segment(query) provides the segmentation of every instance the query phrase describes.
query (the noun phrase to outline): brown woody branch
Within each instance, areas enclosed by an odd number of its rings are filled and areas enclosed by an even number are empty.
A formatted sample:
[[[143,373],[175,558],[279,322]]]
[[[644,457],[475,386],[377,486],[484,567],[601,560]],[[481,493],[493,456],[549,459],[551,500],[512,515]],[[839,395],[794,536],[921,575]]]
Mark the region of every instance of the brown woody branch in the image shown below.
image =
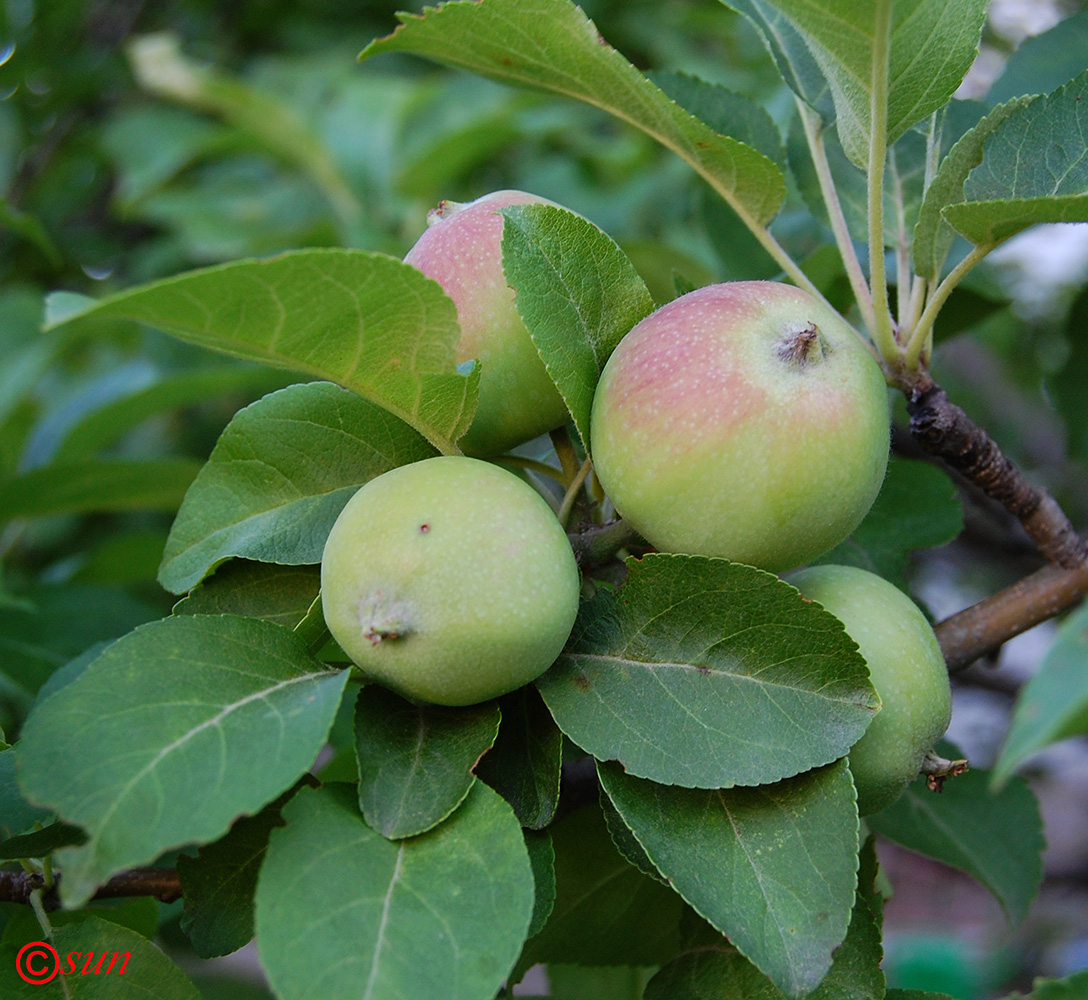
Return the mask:
[[[151,896],[165,903],[173,902],[183,896],[180,882],[176,870],[165,868],[138,868],[118,874],[97,889],[92,899],[124,898],[138,896]],[[46,888],[42,874],[18,870],[0,870],[0,901],[29,904],[32,892]],[[53,887],[42,896],[45,909],[50,911],[60,908],[55,882]],[[58,873],[57,882],[62,877]]]

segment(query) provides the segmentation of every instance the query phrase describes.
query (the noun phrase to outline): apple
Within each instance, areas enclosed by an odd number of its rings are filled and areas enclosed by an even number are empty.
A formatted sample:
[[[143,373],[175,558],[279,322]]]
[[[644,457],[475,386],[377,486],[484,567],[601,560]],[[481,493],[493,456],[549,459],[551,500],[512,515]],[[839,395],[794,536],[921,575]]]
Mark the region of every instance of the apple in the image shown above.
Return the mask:
[[[484,457],[496,455],[565,423],[569,414],[515,307],[515,292],[508,286],[503,273],[501,244],[504,218],[497,211],[506,206],[530,203],[555,204],[547,200],[519,190],[499,190],[466,204],[444,201],[428,214],[428,227],[403,259],[440,284],[456,305],[461,331],[456,360],[459,364],[476,358],[481,364],[478,408],[471,427],[459,444],[466,454]]]
[[[868,512],[882,484],[888,458],[890,415],[887,386],[876,360],[842,318],[802,289],[776,282],[740,281],[699,288],[658,309],[628,332],[607,361],[595,392],[590,425],[592,458],[599,481],[621,515],[653,546],[664,551],[723,557],[778,572],[807,563],[844,540]]]
[[[492,464],[469,457],[443,456],[399,467],[364,484],[347,503],[328,535],[321,566],[322,603],[326,622],[333,637],[366,676],[414,700],[450,706],[472,704],[494,698],[534,680],[555,661],[571,632],[579,606],[580,573],[564,530],[543,498],[519,477]]]
[[[840,619],[868,664],[871,680],[883,704],[866,731],[849,753],[849,763],[858,791],[859,813],[866,816],[892,804],[919,772],[925,755],[946,731],[951,715],[951,692],[946,665],[933,630],[917,605],[897,587],[875,574],[852,566],[818,565],[789,574],[787,581]]]

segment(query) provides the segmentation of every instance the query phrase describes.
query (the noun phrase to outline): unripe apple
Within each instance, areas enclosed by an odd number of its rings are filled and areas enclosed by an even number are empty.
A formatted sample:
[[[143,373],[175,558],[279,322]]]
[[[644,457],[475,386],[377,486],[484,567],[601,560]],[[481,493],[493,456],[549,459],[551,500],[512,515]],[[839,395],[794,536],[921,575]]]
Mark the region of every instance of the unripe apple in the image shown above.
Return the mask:
[[[860,739],[849,752],[849,763],[858,791],[858,804],[861,815],[875,813],[893,803],[919,771],[925,755],[946,731],[951,715],[951,693],[947,669],[934,632],[918,606],[893,584],[870,572],[849,566],[819,565],[791,573],[786,580],[840,619],[867,662],[872,683],[883,704]]]
[[[366,676],[412,699],[444,705],[467,705],[494,698],[534,680],[556,660],[573,626],[579,604],[579,572],[567,536],[548,505],[533,488],[508,471],[475,458],[444,456],[401,466],[364,484],[344,507],[327,538],[321,566],[322,605],[330,633]]]
[[[466,204],[443,202],[428,214],[428,227],[403,259],[440,284],[456,305],[461,334],[456,357],[458,364],[476,358],[481,365],[478,409],[469,430],[459,443],[464,453],[481,457],[496,455],[567,422],[567,408],[547,371],[515,306],[515,293],[507,284],[503,273],[501,245],[504,219],[497,211],[506,206],[529,203],[555,204],[523,191],[501,190]]]
[[[777,282],[743,281],[708,286],[688,293],[652,313],[626,335],[607,361],[595,393],[591,418],[591,449],[596,475],[620,514],[655,547],[664,551],[723,557],[777,572],[807,563],[844,540],[867,513],[881,487],[888,457],[890,412],[885,380],[874,358],[840,316],[803,290]]]

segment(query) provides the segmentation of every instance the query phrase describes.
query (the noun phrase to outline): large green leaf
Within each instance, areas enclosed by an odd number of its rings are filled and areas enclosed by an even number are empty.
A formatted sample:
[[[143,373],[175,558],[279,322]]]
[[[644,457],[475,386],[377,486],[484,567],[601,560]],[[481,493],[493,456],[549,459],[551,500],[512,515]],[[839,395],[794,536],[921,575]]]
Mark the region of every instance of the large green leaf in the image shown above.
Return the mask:
[[[377,406],[328,382],[295,385],[266,396],[237,413],[224,431],[181,506],[166,545],[158,578],[165,588],[179,594],[189,589],[223,560],[235,556],[282,564],[315,564],[321,561],[325,538],[343,507],[361,484],[397,466],[431,457],[436,453],[423,437],[401,420]]]
[[[801,89],[796,80],[814,81],[808,53],[814,58],[830,88],[836,112],[836,123],[844,150],[856,165],[865,168],[874,126],[873,112],[874,72],[887,71],[887,106],[877,108],[876,128],[883,126],[883,140],[890,144],[923,118],[943,106],[957,89],[976,55],[989,0],[846,0],[757,0],[735,5],[751,16],[758,10],[769,26],[777,23],[776,40],[771,46],[778,62],[790,65],[785,77],[803,98],[814,88],[812,81]],[[806,41],[808,54],[795,43],[797,34]],[[773,17],[767,8],[774,8],[779,16]],[[792,30],[783,31],[782,21]]]
[[[358,812],[354,787],[334,784],[319,790],[304,789],[284,810],[287,826],[273,832],[257,891],[257,937],[262,963],[278,996],[299,1000],[364,997],[374,1000],[487,1000],[494,996],[517,957],[533,911],[533,875],[521,831],[509,807],[485,785],[477,781],[465,802],[449,819],[426,834],[393,843],[368,827]]]
[[[58,974],[42,985],[26,982],[17,972],[15,944],[6,944],[0,950],[0,994],[7,1000],[130,1000],[200,1000],[200,994],[185,974],[157,947],[136,931],[96,916],[88,916],[78,922],[56,927],[51,942],[59,964]],[[48,973],[55,967],[53,957],[41,949],[30,968]],[[94,955],[86,974],[82,974],[89,955]]]
[[[49,810],[41,808],[27,801],[16,782],[16,758],[19,748],[16,744],[0,751],[0,834],[11,836],[21,834],[36,824],[48,821],[51,814]]]
[[[993,779],[996,784],[1002,784],[1021,763],[1050,744],[1066,738],[1088,732],[1088,605],[1083,605],[1068,617],[1036,672],[1019,694],[1005,744],[994,767]]]
[[[16,518],[64,514],[109,513],[133,510],[155,510],[172,512],[178,509],[188,488],[200,470],[200,462],[182,458],[146,460],[112,458],[64,461],[31,470],[0,483],[0,523]]]
[[[144,625],[111,645],[72,681],[42,702],[28,718],[20,746],[20,781],[26,796],[89,832],[87,844],[57,852],[64,875],[60,888],[66,905],[79,906],[110,876],[129,867],[150,863],[167,849],[218,839],[238,815],[254,813],[289,786],[313,763],[332,722],[348,672],[319,669],[295,634],[270,622],[232,616],[177,616]]]
[[[601,760],[618,759],[631,774],[668,784],[710,788],[769,783],[832,761],[844,755],[864,731],[878,704],[863,659],[836,619],[772,575],[748,566],[705,557],[653,554],[628,563],[628,578],[618,593],[603,590],[585,604],[563,655],[536,684],[561,729],[578,745]]]
[[[602,39],[593,23],[570,0],[453,0],[418,15],[399,13],[402,23],[393,34],[370,43],[359,58],[392,51],[406,51],[504,82],[548,90],[598,106],[649,134],[682,157],[742,215],[757,225],[766,225],[776,214],[786,196],[783,173],[766,157],[741,142],[719,135],[675,103]]]
[[[1016,97],[1052,92],[1085,69],[1085,53],[1088,49],[1088,10],[1082,10],[1061,20],[1047,31],[1025,39],[1006,61],[1000,76],[994,81],[986,95],[986,100],[993,105]]]
[[[1083,139],[1088,131],[1088,70],[1055,92],[1020,105],[1003,117],[983,143],[981,162],[968,175],[963,188],[962,202],[945,207],[944,216],[952,226],[974,244],[994,245],[1039,222],[1088,222],[1088,147]]]
[[[1044,844],[1039,806],[1030,788],[1020,779],[1013,779],[999,793],[989,790],[987,773],[981,771],[972,771],[946,782],[942,794],[929,792],[923,780],[914,781],[900,799],[885,810],[866,818],[871,828],[880,835],[967,873],[988,888],[999,900],[1011,922],[1022,921],[1043,877],[1042,854]]]
[[[222,565],[213,576],[207,578],[174,606],[172,614],[231,614],[270,620],[293,630],[304,619],[320,593],[320,567],[315,565],[277,565],[236,559]]]
[[[578,215],[557,207],[537,204],[503,208],[503,269],[508,282],[516,291],[516,307],[569,410],[584,445],[588,448],[590,411],[599,375],[613,349],[631,328],[654,309],[654,303],[641,277],[619,247],[603,232]]]
[[[718,929],[789,997],[802,997],[816,988],[832,965],[832,953],[843,940],[849,927],[857,883],[858,823],[853,782],[844,761],[776,784],[747,789],[701,790],[664,786],[628,775],[613,762],[599,767],[602,786],[657,868],[692,906]]]
[[[475,407],[478,371],[464,377],[454,368],[459,332],[455,307],[438,285],[413,267],[387,255],[359,250],[311,249],[209,267],[138,287],[96,302],[60,293],[49,298],[50,329],[84,316],[137,320],[196,344],[236,356],[309,373],[336,382],[396,414],[443,451],[452,451],[471,421]]]
[[[459,708],[413,703],[377,685],[368,685],[360,691],[355,708],[355,746],[359,772],[359,803],[367,825],[391,840],[417,835],[441,823],[466,798],[475,782],[474,767],[495,741],[500,722],[500,711],[495,701]]]

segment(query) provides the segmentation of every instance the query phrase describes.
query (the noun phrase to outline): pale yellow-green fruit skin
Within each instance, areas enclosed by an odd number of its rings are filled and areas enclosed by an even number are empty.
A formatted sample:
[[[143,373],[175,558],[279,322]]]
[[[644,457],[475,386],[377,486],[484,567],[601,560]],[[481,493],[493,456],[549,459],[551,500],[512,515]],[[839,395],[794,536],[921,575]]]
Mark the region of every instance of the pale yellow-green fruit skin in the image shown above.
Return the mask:
[[[840,317],[802,289],[776,282],[744,281],[707,286],[684,295],[647,316],[626,335],[607,361],[595,392],[591,418],[591,450],[596,474],[620,515],[660,551],[722,557],[779,572],[808,563],[844,540],[867,514],[882,484],[888,458],[890,415],[886,382],[874,358]]]
[[[321,569],[323,611],[331,634],[366,676],[413,700],[451,706],[472,704],[494,698],[532,681],[553,663],[565,644],[578,613],[580,573],[565,532],[544,500],[527,483],[497,466],[469,457],[443,456],[399,467],[368,482],[352,497],[333,526],[325,546]]]
[[[951,714],[951,693],[947,669],[933,630],[917,605],[893,584],[865,570],[846,566],[818,565],[788,575],[787,581],[840,619],[868,663],[871,680],[883,704],[863,736],[849,752],[849,763],[858,791],[859,814],[870,815],[892,804],[919,772],[925,755],[946,732]]]
[[[481,366],[478,406],[470,428],[458,444],[465,454],[481,457],[494,456],[561,425],[569,419],[565,403],[551,379],[516,308],[514,290],[507,285],[502,266],[502,240],[504,221],[498,210],[507,206],[536,203],[555,205],[546,199],[518,190],[498,190],[469,203],[444,202],[428,215],[428,227],[403,259],[439,283],[456,305],[461,334],[456,357],[458,363],[477,359]]]

